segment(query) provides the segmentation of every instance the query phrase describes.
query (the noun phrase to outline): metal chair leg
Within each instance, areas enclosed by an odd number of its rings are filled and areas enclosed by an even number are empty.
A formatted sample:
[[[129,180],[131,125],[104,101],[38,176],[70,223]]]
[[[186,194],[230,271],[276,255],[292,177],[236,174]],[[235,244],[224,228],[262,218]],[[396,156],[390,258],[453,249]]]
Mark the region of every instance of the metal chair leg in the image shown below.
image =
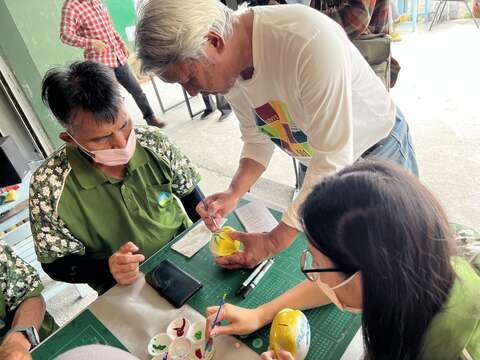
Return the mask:
[[[189,100],[190,99],[184,88],[182,86],[182,91],[184,96],[184,100],[182,100],[174,104],[173,104],[166,108],[165,107],[161,99],[160,93],[156,84],[155,80],[153,76],[149,76],[154,89],[157,98],[162,112],[164,114],[168,111],[184,103],[185,102],[187,106],[188,111],[191,118],[192,119],[197,115],[204,111],[203,110],[193,114]]]
[[[445,10],[448,0],[443,0],[443,5],[438,16],[436,20],[437,25],[438,24],[440,20],[442,15]]]
[[[150,75],[150,80],[152,84],[157,98],[163,115],[164,113],[165,115],[165,111],[166,112],[161,99],[159,91],[155,82],[154,76]]]
[[[186,91],[182,85],[182,90],[187,107],[190,117],[193,120],[195,116],[200,115],[198,114],[203,113],[203,109],[195,113],[193,113],[191,105],[189,99],[190,99],[189,96]]]
[[[440,1],[437,5],[435,12],[430,24],[428,31],[430,31],[434,24],[437,20],[437,16],[439,12],[440,9],[445,2],[446,4],[446,1]]]
[[[431,31],[431,27],[432,28],[434,23],[436,20],[437,15],[441,5],[441,2],[437,3],[433,18],[432,19],[429,26],[428,31]]]
[[[448,0],[444,0],[444,4],[439,15],[438,19],[437,20],[437,24],[440,21],[441,17],[442,16],[444,11],[446,10],[444,9],[448,6],[447,5]]]
[[[480,29],[479,25],[467,1],[465,0],[464,1],[464,2],[470,14],[471,15],[474,22],[478,30],[479,29]]]

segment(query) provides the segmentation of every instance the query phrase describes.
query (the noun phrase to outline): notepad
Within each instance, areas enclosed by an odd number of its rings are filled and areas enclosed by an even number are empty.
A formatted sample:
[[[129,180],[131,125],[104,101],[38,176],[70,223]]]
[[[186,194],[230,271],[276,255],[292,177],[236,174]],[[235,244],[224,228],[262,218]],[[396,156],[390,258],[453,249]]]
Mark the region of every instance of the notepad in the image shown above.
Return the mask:
[[[268,232],[272,230],[278,223],[271,213],[262,201],[258,200],[255,200],[235,210],[235,213],[241,223],[245,228],[248,233],[255,233]]]

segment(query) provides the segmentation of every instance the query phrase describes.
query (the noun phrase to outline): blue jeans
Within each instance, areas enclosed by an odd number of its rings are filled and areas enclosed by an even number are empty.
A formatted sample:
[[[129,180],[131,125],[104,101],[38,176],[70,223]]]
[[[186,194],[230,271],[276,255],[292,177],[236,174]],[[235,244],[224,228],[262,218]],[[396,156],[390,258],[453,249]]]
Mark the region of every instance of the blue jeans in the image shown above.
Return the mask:
[[[402,166],[418,177],[418,169],[415,152],[413,147],[408,125],[401,111],[397,107],[395,123],[389,135],[363,153],[359,160],[362,159],[380,159],[392,161]],[[299,170],[299,188],[302,186],[307,167],[300,163]]]
[[[394,126],[389,135],[366,151],[361,157],[365,159],[377,158],[392,161],[402,166],[408,170],[414,175],[418,176],[418,169],[415,152],[413,147],[408,125],[401,111],[397,108],[396,118]]]
[[[150,123],[151,120],[154,120],[155,116],[153,111],[144,92],[135,76],[130,69],[129,64],[124,64],[117,67],[113,69],[115,75],[118,81],[132,96],[137,105],[141,111],[143,116],[147,123]]]

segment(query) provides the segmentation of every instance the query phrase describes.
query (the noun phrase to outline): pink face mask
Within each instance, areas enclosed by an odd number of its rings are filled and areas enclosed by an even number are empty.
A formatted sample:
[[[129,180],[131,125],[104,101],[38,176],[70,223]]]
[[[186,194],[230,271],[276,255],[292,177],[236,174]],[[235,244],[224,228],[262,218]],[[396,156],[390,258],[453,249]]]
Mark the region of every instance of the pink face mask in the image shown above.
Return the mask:
[[[108,166],[113,166],[124,165],[128,163],[132,157],[135,151],[136,145],[136,141],[135,132],[133,128],[128,138],[127,143],[125,147],[121,149],[92,150],[88,150],[78,143],[72,135],[70,135],[76,144],[93,159],[94,162]]]
[[[347,279],[334,287],[330,287],[327,283],[322,282],[319,277],[316,281],[317,284],[320,288],[325,294],[339,309],[353,313],[361,313],[363,309],[349,307],[341,303],[336,294],[334,290],[339,288],[345,285],[352,280],[355,276],[359,274],[358,271],[351,276]]]

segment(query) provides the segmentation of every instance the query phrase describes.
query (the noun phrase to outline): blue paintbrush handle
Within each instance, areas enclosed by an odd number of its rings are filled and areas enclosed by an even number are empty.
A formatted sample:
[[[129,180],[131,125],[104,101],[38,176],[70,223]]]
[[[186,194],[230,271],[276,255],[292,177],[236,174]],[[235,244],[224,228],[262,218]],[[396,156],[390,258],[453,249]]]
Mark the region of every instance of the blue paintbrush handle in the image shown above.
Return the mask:
[[[223,298],[220,303],[217,311],[216,316],[211,328],[213,330],[217,323],[217,322],[219,315],[221,309],[224,304],[224,298]],[[205,352],[210,349],[210,347],[213,341],[212,337],[210,337],[209,341],[205,344],[204,351]]]
[[[216,326],[220,311],[224,303],[224,302],[223,298],[219,305],[219,310],[218,308],[217,312],[214,322],[212,324],[212,329]]]

